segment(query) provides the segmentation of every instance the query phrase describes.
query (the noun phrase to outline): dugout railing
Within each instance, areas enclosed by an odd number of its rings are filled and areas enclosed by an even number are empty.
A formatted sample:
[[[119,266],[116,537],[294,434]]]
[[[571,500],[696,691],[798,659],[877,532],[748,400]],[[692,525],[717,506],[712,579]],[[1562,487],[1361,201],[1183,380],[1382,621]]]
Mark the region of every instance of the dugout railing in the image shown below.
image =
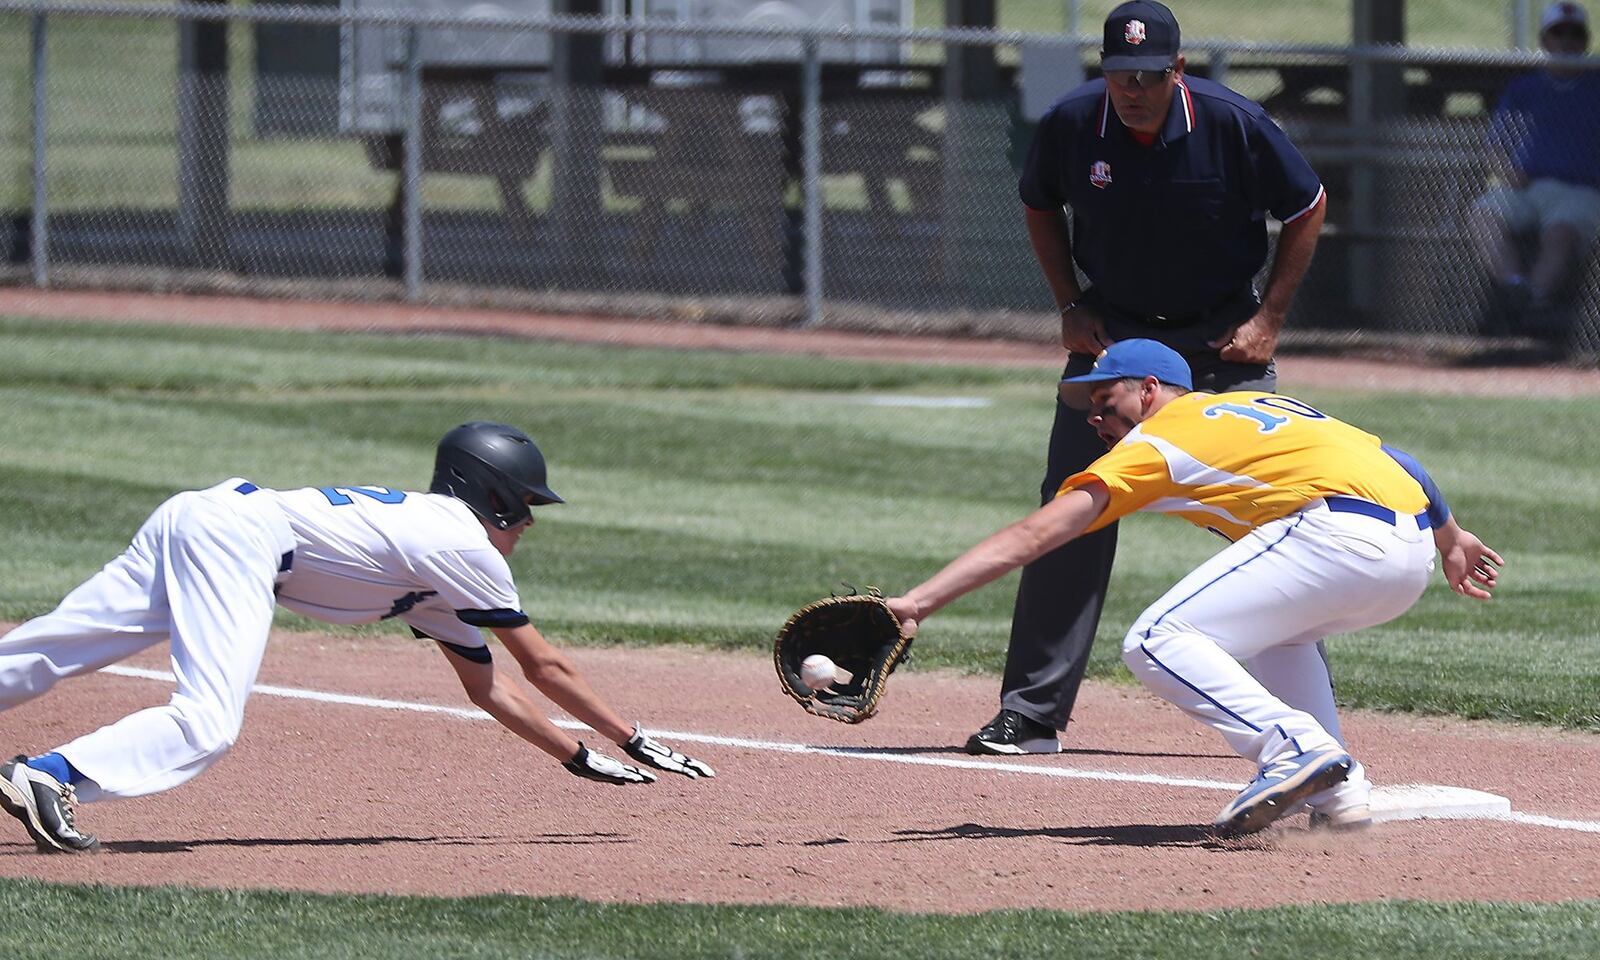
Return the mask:
[[[1014,176],[1040,102],[1092,71],[1098,36],[1033,35],[991,30],[761,28],[582,17],[488,19],[312,7],[37,3],[0,0],[0,157],[0,254],[11,282],[463,301],[765,322],[1050,337],[1049,302],[1023,233]],[[1330,191],[1329,224],[1294,311],[1297,336],[1389,335],[1474,350],[1488,302],[1462,214],[1491,176],[1482,141],[1487,114],[1506,79],[1543,61],[1523,52],[1286,45],[1195,40],[1186,47],[1194,73],[1217,77],[1266,103],[1320,171]],[[352,95],[328,68],[326,40],[358,25],[389,30],[399,65],[398,128],[351,130],[315,112]],[[556,55],[543,64],[431,64],[422,57],[427,30],[464,29],[546,35]],[[646,62],[607,54],[639,38],[757,37],[786,56],[737,62]],[[1600,348],[1600,272],[1592,264],[1574,281],[1567,352]],[[287,27],[324,41],[320,64],[297,76],[261,37]],[[896,53],[888,60],[823,54],[855,44]]]

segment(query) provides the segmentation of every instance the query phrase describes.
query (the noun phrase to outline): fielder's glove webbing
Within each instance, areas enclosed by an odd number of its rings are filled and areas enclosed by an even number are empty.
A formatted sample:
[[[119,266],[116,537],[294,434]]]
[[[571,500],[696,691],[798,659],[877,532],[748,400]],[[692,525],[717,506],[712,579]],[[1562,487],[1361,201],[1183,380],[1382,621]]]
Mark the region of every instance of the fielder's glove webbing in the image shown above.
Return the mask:
[[[899,622],[877,589],[869,587],[866,593],[826,597],[806,605],[793,614],[776,634],[774,649],[775,666],[784,692],[813,714],[846,723],[860,723],[875,714],[890,674],[908,656],[911,639],[902,635]],[[814,653],[827,656],[848,676],[821,690],[810,689],[800,676],[801,662]]]

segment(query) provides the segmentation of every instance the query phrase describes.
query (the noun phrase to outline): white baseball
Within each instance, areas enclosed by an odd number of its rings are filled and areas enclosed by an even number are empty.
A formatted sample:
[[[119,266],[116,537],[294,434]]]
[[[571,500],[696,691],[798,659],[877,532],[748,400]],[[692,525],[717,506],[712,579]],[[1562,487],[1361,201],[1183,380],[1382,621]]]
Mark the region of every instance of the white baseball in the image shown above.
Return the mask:
[[[799,672],[803,683],[812,690],[820,690],[834,683],[837,675],[837,667],[831,659],[821,654],[814,654],[807,657],[802,661]]]

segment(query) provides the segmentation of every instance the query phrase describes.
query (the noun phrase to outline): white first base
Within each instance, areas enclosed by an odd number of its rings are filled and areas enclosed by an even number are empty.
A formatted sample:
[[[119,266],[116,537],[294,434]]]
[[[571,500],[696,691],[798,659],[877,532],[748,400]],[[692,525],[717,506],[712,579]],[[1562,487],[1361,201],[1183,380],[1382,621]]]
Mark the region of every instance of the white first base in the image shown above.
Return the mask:
[[[1508,798],[1483,791],[1453,786],[1418,784],[1400,784],[1374,787],[1370,803],[1373,820],[1378,822],[1423,819],[1470,819],[1503,817],[1511,813],[1511,804]]]

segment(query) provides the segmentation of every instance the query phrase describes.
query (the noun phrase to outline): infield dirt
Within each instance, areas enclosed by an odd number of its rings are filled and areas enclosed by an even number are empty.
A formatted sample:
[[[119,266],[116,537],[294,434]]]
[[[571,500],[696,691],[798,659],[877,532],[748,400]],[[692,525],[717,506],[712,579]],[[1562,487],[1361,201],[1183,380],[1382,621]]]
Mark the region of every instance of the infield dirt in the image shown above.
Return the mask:
[[[1591,896],[1600,885],[1600,834],[1494,821],[1431,821],[1382,824],[1360,834],[1311,833],[1303,816],[1254,838],[1218,842],[1203,828],[1229,796],[1219,790],[885,761],[890,758],[965,762],[958,745],[993,710],[994,680],[915,670],[897,674],[880,717],[854,727],[810,717],[781,695],[766,658],[673,648],[637,650],[580,648],[570,653],[604,697],[651,728],[753,741],[860,750],[843,756],[675,741],[717,768],[716,780],[694,781],[668,775],[649,787],[611,787],[580,780],[490,721],[255,694],[236,748],[205,775],[162,795],[84,805],[78,821],[105,841],[101,856],[38,855],[17,824],[0,824],[0,874],[73,882],[454,895],[497,892],[604,900],[872,905],[907,911],[970,912],[1003,907],[1086,909],[1204,909],[1396,898],[1554,901]],[[1353,713],[1345,727],[1353,748],[1379,783],[1425,782],[1478,788],[1510,797],[1517,811],[1599,822],[1600,738],[1539,728]],[[999,766],[1244,782],[1251,771],[1211,733],[1133,687],[1089,684],[1060,756],[996,760]],[[259,683],[466,708],[465,698],[438,651],[402,636],[338,636],[279,633],[271,643]],[[48,697],[0,714],[0,742],[9,751],[41,751],[171,693],[164,682],[100,674],[61,683]],[[165,670],[164,647],[132,663]]]
[[[896,336],[823,329],[798,330],[592,316],[534,314],[518,311],[419,306],[390,303],[353,303],[83,291],[45,291],[28,288],[0,288],[0,315],[138,322],[381,333],[453,333],[644,347],[786,353],[869,360],[1061,369],[1067,356],[1063,348],[1049,343],[919,336]],[[1279,357],[1280,384],[1484,395],[1600,394],[1600,370],[1557,365],[1449,367],[1329,356]]]

